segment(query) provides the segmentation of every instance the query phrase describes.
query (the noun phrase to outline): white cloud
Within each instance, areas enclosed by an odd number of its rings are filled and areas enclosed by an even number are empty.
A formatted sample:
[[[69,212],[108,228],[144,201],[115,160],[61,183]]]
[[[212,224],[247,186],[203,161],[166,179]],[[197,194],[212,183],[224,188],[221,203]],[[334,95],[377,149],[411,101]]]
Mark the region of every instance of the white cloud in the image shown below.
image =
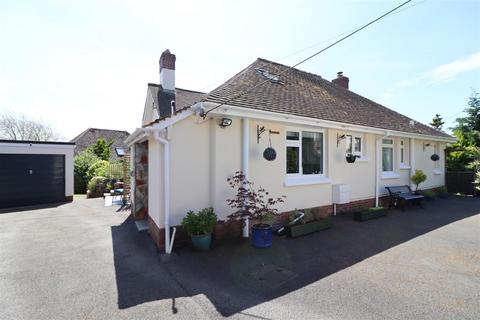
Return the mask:
[[[465,58],[458,59],[452,62],[437,66],[418,76],[413,78],[400,81],[384,92],[383,97],[385,99],[389,99],[393,97],[403,89],[410,87],[420,82],[426,80],[430,83],[446,82],[451,80],[463,73],[480,69],[480,51]]]
[[[464,72],[472,71],[480,68],[480,51],[466,58],[456,60],[450,63],[444,64],[436,67],[431,70],[424,75],[433,82],[438,82],[451,80],[456,76]]]

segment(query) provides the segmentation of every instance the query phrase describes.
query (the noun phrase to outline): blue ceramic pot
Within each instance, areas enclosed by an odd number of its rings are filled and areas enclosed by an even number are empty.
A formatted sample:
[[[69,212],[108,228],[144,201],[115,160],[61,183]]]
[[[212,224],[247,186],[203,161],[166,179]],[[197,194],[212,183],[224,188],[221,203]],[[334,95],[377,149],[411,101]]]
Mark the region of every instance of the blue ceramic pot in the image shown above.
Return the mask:
[[[195,247],[203,251],[207,251],[210,247],[211,243],[211,233],[210,233],[206,235],[191,235],[192,243],[194,246]]]
[[[271,247],[272,245],[272,227],[271,225],[263,224],[257,224],[252,226],[252,245],[255,247],[260,248],[264,248]]]

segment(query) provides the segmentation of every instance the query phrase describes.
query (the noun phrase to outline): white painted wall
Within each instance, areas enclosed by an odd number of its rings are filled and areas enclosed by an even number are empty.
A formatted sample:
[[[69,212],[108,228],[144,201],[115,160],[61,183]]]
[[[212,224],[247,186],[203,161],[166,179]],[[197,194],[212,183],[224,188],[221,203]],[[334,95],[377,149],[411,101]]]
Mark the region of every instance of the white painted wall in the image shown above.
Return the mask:
[[[286,203],[279,206],[280,211],[328,205],[332,204],[332,184],[343,183],[349,185],[351,190],[351,201],[375,198],[375,140],[383,137],[379,135],[334,129],[324,129],[326,146],[325,151],[325,175],[330,181],[326,183],[307,185],[285,186],[285,177],[286,160],[285,151],[285,133],[287,126],[278,122],[249,119],[249,177],[257,187],[261,186],[267,189],[272,196],[286,195],[287,199]],[[226,205],[226,199],[233,196],[235,192],[228,186],[226,179],[234,173],[242,168],[242,123],[240,118],[234,118],[230,127],[222,128],[218,125],[219,119],[210,119],[204,120],[191,116],[169,127],[171,184],[171,225],[178,225],[189,210],[199,210],[212,205],[221,220],[234,211]],[[149,140],[149,192],[155,192],[156,196],[151,194],[149,198],[149,213],[161,228],[163,223],[161,180],[161,146],[153,140]],[[414,152],[416,168],[424,171],[428,177],[428,181],[420,186],[424,188],[435,187],[444,184],[444,143],[439,144],[439,154],[441,159],[438,164],[441,174],[434,174],[435,163],[429,159],[434,148],[423,150],[423,141],[415,140]],[[405,168],[400,167],[399,137],[390,137],[394,142],[394,171],[398,176],[389,179],[381,178],[379,187],[380,195],[386,194],[385,185],[404,185],[410,183],[409,157],[410,151],[409,139],[405,137]],[[363,157],[351,165],[345,161],[346,148],[344,139],[337,145],[337,134],[358,134],[363,136]],[[264,133],[257,145],[257,125],[264,126],[268,130],[277,131],[281,134],[271,136],[272,145],[277,152],[277,160],[270,162],[263,158],[263,152],[268,145],[268,132]],[[313,127],[295,126],[307,131]]]
[[[211,159],[209,146],[210,142],[209,127],[210,129],[210,120],[198,124],[195,117],[190,117],[169,128],[168,138],[170,145],[170,158],[171,218],[171,225],[179,225],[182,219],[189,210],[199,210],[212,205],[210,199],[210,163]]]
[[[73,196],[74,193],[73,166],[74,151],[75,145],[59,144],[30,143],[4,143],[0,142],[0,153],[5,154],[52,154],[65,155],[65,196]]]

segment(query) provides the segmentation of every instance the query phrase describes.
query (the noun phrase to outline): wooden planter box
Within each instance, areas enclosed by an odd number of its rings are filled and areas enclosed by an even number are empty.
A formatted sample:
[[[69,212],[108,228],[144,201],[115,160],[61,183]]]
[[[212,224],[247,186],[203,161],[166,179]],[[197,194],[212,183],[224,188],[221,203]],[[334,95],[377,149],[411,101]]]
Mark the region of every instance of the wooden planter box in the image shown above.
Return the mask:
[[[364,221],[377,218],[382,217],[386,215],[386,209],[384,208],[377,210],[365,210],[357,212],[354,213],[354,219],[358,221]]]
[[[327,218],[325,219],[317,220],[303,224],[299,224],[292,226],[287,226],[286,229],[286,233],[288,237],[293,238],[294,238],[312,233],[326,229],[330,228],[332,224],[332,222],[331,218]]]

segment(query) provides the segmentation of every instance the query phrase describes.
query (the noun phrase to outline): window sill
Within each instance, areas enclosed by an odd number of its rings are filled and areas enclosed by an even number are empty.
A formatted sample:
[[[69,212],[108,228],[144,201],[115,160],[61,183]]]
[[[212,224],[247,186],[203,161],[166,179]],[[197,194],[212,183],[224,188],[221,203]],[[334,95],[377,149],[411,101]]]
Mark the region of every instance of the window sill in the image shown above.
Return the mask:
[[[381,179],[385,180],[390,179],[396,179],[400,178],[400,175],[396,173],[392,172],[382,172],[381,177]]]
[[[364,157],[359,157],[361,158],[357,158],[355,162],[368,162],[369,160],[368,158]]]
[[[324,177],[326,176],[304,176],[288,177],[288,175],[285,179],[284,184],[286,187],[293,186],[305,185],[322,184],[326,184],[331,183],[331,179]]]
[[[434,175],[442,175],[443,173],[444,172],[440,169],[434,169],[433,172]]]

